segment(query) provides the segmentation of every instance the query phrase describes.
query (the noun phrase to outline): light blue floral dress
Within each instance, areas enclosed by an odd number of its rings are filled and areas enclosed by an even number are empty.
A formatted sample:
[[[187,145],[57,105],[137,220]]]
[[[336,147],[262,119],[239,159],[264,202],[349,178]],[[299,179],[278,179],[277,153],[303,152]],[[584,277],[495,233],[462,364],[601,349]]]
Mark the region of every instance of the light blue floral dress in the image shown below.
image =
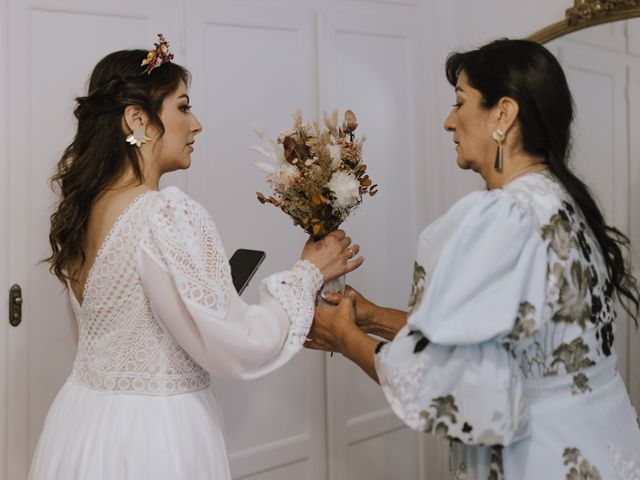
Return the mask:
[[[451,440],[451,479],[572,479],[640,479],[640,429],[624,385],[616,369],[616,357],[613,345],[615,316],[612,285],[598,243],[576,204],[553,174],[546,172],[519,177],[501,189],[472,193],[455,204],[448,213],[425,229],[420,236],[408,322],[392,342],[379,344],[375,360],[380,383],[395,413],[414,429],[446,437]]]

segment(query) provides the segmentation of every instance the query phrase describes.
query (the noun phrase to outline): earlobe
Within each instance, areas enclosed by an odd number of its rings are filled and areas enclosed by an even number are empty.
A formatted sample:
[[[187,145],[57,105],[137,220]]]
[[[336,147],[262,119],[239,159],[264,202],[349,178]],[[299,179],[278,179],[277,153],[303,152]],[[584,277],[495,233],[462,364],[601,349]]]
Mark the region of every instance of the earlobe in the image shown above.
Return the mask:
[[[146,135],[147,119],[146,115],[140,107],[136,105],[130,105],[125,108],[123,116],[123,123],[125,128],[125,132],[131,132],[126,138],[126,142],[139,148],[145,143],[146,143],[152,139]]]

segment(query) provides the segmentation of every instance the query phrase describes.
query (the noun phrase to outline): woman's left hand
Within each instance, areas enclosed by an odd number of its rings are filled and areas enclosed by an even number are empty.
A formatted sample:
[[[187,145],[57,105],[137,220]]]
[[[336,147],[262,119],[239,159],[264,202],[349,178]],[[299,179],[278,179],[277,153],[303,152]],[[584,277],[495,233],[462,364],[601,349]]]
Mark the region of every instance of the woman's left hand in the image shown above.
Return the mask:
[[[317,307],[315,311],[315,317],[311,328],[307,336],[307,340],[304,344],[305,348],[342,353],[343,355],[348,344],[349,334],[359,330],[355,322],[355,312],[352,296],[344,296],[337,306],[323,307]]]

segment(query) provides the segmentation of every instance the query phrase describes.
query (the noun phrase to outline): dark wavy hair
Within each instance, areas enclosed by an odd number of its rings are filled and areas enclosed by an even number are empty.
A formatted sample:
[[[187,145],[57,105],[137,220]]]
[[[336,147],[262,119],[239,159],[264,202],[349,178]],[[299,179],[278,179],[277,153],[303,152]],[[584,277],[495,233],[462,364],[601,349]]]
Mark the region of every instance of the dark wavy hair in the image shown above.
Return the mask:
[[[149,117],[150,123],[157,127],[162,135],[165,129],[159,117],[164,99],[178,88],[181,81],[188,85],[190,81],[190,74],[186,69],[174,63],[165,63],[147,74],[140,65],[147,55],[146,50],[124,50],[109,54],[96,65],[91,75],[86,96],[77,97],[74,113],[77,120],[77,131],[71,144],[66,147],[51,181],[52,186],[60,195],[59,201],[51,217],[50,242],[52,253],[45,261],[50,262],[50,271],[66,285],[74,276],[71,266],[79,260],[81,266],[86,259],[85,244],[89,214],[96,198],[116,181],[128,168],[132,168],[138,182],[142,183],[143,179],[138,148],[125,142],[126,133],[123,129],[123,116],[125,108],[132,105],[139,106]]]
[[[604,256],[608,273],[621,303],[637,324],[640,307],[640,292],[628,262],[624,259],[623,250],[629,250],[629,239],[617,229],[606,224],[602,214],[588,187],[569,169],[568,160],[570,151],[571,125],[574,115],[572,98],[565,75],[558,61],[545,47],[532,41],[501,39],[487,44],[475,50],[449,55],[446,62],[446,75],[450,84],[455,86],[461,72],[465,73],[471,86],[480,92],[482,107],[486,109],[494,107],[502,97],[510,97],[519,104],[518,120],[520,127],[522,148],[528,154],[544,156],[550,168],[579,206],[596,238]]]

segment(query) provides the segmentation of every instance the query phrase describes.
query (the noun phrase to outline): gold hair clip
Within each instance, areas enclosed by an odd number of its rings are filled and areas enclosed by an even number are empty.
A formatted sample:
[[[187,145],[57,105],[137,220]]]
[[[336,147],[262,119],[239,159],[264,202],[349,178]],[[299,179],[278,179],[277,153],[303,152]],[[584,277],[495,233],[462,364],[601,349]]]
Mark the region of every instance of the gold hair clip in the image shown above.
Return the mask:
[[[141,67],[146,67],[143,73],[150,74],[152,70],[165,63],[169,62],[174,58],[173,54],[169,52],[169,44],[164,38],[163,34],[158,33],[159,43],[154,43],[154,49],[150,50],[149,51],[146,58],[141,62]]]

